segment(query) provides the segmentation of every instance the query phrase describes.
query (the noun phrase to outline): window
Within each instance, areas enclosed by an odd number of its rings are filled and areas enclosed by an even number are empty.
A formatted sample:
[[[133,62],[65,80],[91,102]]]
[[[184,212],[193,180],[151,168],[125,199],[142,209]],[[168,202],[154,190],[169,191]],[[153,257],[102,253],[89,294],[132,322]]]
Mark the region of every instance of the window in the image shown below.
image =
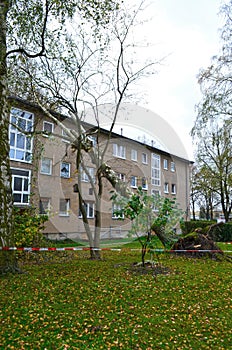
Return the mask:
[[[54,124],[50,122],[44,121],[43,124],[43,132],[44,130],[45,134],[49,134],[53,133],[54,128]]]
[[[97,143],[97,137],[95,136],[89,135],[88,138],[89,139],[92,141],[92,146],[95,147],[96,147]]]
[[[70,143],[68,134],[62,129],[62,137],[64,137],[64,139],[62,139],[63,142]]]
[[[20,204],[27,205],[29,204],[30,186],[30,172],[29,170],[15,169],[11,169],[12,177],[12,187],[14,204]]]
[[[59,208],[59,216],[69,216],[70,203],[70,199],[60,199]]]
[[[84,206],[86,212],[87,218],[94,218],[94,203],[92,202],[86,202],[85,201]],[[82,218],[82,215],[80,209],[79,212],[79,218]]]
[[[121,145],[115,144],[113,144],[113,155],[117,157],[125,159],[126,157],[126,147]]]
[[[112,209],[112,219],[122,219],[124,218],[124,214],[122,213],[122,209],[121,205],[117,204],[114,203]]]
[[[126,178],[125,174],[121,173],[117,173],[117,175],[120,181],[121,180],[123,182],[125,182]]]
[[[176,186],[177,185],[173,184],[171,186],[171,192],[172,194],[176,194]]]
[[[70,163],[62,162],[61,164],[60,175],[61,177],[66,178],[70,178]]]
[[[81,168],[81,181],[84,182],[90,182],[90,179],[92,179],[95,183],[95,168],[89,167],[87,167],[86,170],[88,171],[86,172]],[[89,176],[88,175],[87,173],[88,172],[89,174]],[[90,178],[88,177],[91,176],[90,177]]]
[[[152,185],[159,186],[160,186],[160,156],[156,154],[153,153],[152,155],[151,166],[151,175]]]
[[[166,182],[165,181],[164,188],[164,193],[169,193],[169,184]]]
[[[168,161],[169,160],[165,159],[163,161],[163,168],[166,170],[168,170]]]
[[[26,135],[22,132],[29,132],[33,131],[34,115],[28,112],[13,108],[10,115],[9,139],[10,143],[10,159],[15,160],[26,162],[30,163],[32,159],[32,152],[33,140],[30,135]]]
[[[131,176],[131,187],[136,188],[137,188],[137,177],[135,176]]]
[[[147,180],[146,177],[142,177],[142,188],[143,190],[147,190],[148,188]]]
[[[132,149],[131,152],[131,160],[136,161],[137,161],[137,150]]]
[[[175,163],[173,162],[171,162],[170,168],[172,172],[175,172]]]
[[[52,173],[52,159],[44,157],[44,158],[41,159],[41,171],[40,169],[41,174],[51,175]]]
[[[148,157],[146,153],[142,153],[142,163],[144,164],[148,164]]]
[[[160,195],[160,191],[158,190],[154,190],[154,188],[151,192],[152,196],[154,196],[156,200],[157,198],[157,201]],[[153,211],[157,211],[160,209],[156,206],[154,206],[153,209]]]
[[[160,196],[160,191],[158,190],[152,189],[152,190],[151,192],[152,196],[156,197]]]
[[[50,210],[50,198],[40,198],[39,207],[39,213],[42,214],[48,214]]]

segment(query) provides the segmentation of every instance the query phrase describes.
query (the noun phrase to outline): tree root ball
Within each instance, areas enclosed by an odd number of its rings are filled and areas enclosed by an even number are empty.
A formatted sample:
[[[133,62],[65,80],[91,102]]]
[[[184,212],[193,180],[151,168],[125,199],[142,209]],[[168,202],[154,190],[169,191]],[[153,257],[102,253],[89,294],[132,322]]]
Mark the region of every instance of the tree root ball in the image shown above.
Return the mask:
[[[189,234],[184,237],[180,238],[179,239],[172,247],[172,250],[200,250],[198,251],[205,250],[214,250],[212,251],[218,250],[218,252],[187,252],[179,253],[177,254],[182,254],[186,256],[195,257],[199,257],[199,258],[207,256],[209,256],[213,258],[217,258],[219,255],[223,255],[224,253],[211,238],[207,235],[205,235],[196,231],[194,232]]]

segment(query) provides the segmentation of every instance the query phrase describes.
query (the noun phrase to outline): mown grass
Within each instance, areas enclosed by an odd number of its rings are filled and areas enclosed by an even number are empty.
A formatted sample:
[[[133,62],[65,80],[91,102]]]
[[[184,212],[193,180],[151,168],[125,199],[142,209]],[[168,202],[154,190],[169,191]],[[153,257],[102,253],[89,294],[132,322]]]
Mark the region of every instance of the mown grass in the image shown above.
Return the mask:
[[[103,251],[103,261],[90,261],[86,252],[68,252],[73,259],[58,261],[54,258],[51,262],[40,265],[24,265],[25,274],[4,276],[0,278],[0,301],[1,305],[0,349],[129,349],[232,349],[232,320],[231,316],[232,296],[231,262],[219,262],[208,259],[191,259],[161,254],[157,258],[161,264],[172,269],[170,274],[157,276],[132,274],[128,269],[133,262],[140,260],[140,253],[131,251],[112,252]]]

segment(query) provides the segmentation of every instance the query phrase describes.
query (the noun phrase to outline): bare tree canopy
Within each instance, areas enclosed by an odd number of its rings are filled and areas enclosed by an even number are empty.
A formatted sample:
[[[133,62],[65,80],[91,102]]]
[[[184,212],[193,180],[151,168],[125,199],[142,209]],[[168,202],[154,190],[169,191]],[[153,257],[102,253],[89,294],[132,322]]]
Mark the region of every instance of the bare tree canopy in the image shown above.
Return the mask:
[[[220,207],[227,222],[231,212],[231,191],[232,187],[231,178],[232,165],[231,148],[232,97],[232,20],[231,16],[232,10],[232,0],[227,0],[221,7],[220,14],[224,20],[224,24],[220,32],[221,46],[219,53],[212,58],[211,65],[207,68],[201,70],[198,77],[198,81],[202,92],[202,99],[197,108],[197,117],[192,131],[192,135],[196,146],[196,166],[197,170],[193,176],[192,202],[204,198],[204,202],[207,218],[213,218],[213,212],[215,207]]]
[[[113,0],[94,1],[90,0],[70,1],[66,2],[57,0],[45,0],[41,1],[33,0],[20,0],[10,1],[2,0],[0,3],[0,124],[1,128],[0,149],[0,201],[1,205],[0,220],[0,236],[2,245],[14,245],[12,206],[11,183],[9,156],[8,127],[9,125],[9,107],[7,97],[9,93],[10,82],[16,80],[13,73],[16,71],[17,67],[30,64],[28,59],[33,60],[39,57],[48,57],[49,53],[51,54],[52,49],[65,33],[64,29],[67,19],[73,20],[77,12],[84,23],[85,19],[91,25],[93,36],[99,35],[100,31],[98,28],[106,26],[110,19],[112,13],[118,9],[119,3]],[[17,271],[16,261],[13,253],[9,254],[2,252],[0,259],[0,265],[1,271]],[[23,87],[25,79],[17,82]],[[16,70],[12,73],[12,67]]]
[[[1,35],[0,50],[1,54],[0,69],[0,124],[3,128],[4,137],[0,140],[1,160],[1,172],[0,176],[2,212],[1,218],[1,236],[4,243],[9,245],[14,243],[11,211],[12,203],[9,165],[8,124],[8,113],[9,105],[7,99],[8,94],[16,95],[37,103],[46,115],[60,125],[76,154],[76,165],[78,172],[81,168],[87,174],[93,187],[96,201],[96,220],[94,237],[90,231],[85,211],[85,204],[79,182],[79,205],[89,240],[90,246],[99,247],[99,241],[101,222],[101,198],[103,190],[103,180],[107,179],[113,186],[118,181],[104,158],[120,105],[123,99],[130,94],[128,89],[131,84],[141,76],[149,73],[154,62],[149,62],[140,66],[133,55],[134,45],[129,39],[131,29],[135,24],[136,17],[143,6],[143,0],[137,7],[130,11],[126,11],[123,1],[105,0],[74,0],[66,2],[58,0],[18,0],[16,1],[0,1],[0,27]],[[100,126],[98,115],[98,107],[107,102],[114,103],[114,109],[112,123],[109,133],[108,141],[103,145],[93,148],[91,139],[93,130],[87,130],[82,123],[85,119],[86,111],[92,110],[95,120],[96,128],[94,132],[97,138],[99,134]],[[75,126],[70,130],[51,113],[51,109],[66,114]],[[86,155],[92,161],[96,168],[96,185],[92,180],[85,162]],[[3,270],[14,270],[14,263],[6,265],[3,258]]]
[[[202,93],[202,101],[198,104],[197,109],[198,114],[193,131],[195,135],[209,119],[222,119],[231,121],[232,113],[232,59],[232,20],[231,16],[232,10],[232,1],[230,0],[225,2],[225,3],[221,8],[220,14],[224,19],[224,25],[221,31],[221,48],[219,53],[212,58],[211,65],[207,68],[200,71],[198,78]]]

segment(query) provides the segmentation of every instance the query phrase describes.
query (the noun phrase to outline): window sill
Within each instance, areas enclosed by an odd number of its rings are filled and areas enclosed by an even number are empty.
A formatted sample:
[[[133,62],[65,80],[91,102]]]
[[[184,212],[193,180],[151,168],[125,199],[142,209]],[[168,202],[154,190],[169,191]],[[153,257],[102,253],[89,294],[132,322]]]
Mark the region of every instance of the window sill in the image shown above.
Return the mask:
[[[117,155],[113,155],[114,157],[122,159],[126,159],[126,157],[119,156]]]

